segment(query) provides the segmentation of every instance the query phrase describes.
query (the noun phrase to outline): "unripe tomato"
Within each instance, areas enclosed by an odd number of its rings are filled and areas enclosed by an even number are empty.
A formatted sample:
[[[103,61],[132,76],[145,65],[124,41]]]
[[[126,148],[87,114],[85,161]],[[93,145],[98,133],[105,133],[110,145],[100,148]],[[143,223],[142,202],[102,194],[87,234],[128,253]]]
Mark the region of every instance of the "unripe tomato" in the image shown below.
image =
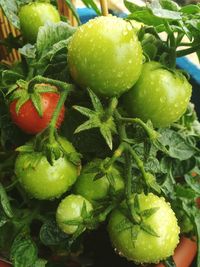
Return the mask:
[[[144,64],[142,70],[141,74],[139,79],[135,85],[129,92],[124,95],[124,105],[131,116],[140,118],[145,121],[151,120],[155,127],[166,127],[180,118],[186,110],[190,100],[192,89],[192,87],[185,77],[180,71],[176,70],[167,70],[164,66],[157,62],[152,61]]]
[[[73,185],[77,178],[78,174],[78,167],[76,166],[65,157],[60,158],[54,162],[53,166],[48,162],[46,156],[44,156],[42,152],[34,152],[30,153],[26,152],[21,152],[17,157],[15,165],[15,173],[21,185],[28,194],[32,197],[39,199],[51,199],[60,197],[64,193]],[[63,148],[68,153],[72,153],[76,151],[70,142],[63,138],[59,138],[59,142],[61,143]]]
[[[68,50],[68,59],[70,71],[71,74],[76,83],[82,87],[89,87],[96,93],[101,95],[110,97],[113,96],[118,96],[130,89],[135,83],[139,77],[142,65],[142,51],[140,43],[131,24],[123,20],[123,19],[112,16],[106,17],[99,17],[89,21],[89,22],[78,28],[71,40]]]
[[[58,12],[53,5],[52,5],[48,3],[36,2],[34,3],[30,3],[21,7],[19,14],[20,24],[22,33],[25,39],[31,43],[34,43],[36,40],[39,28],[45,24],[47,22],[53,22],[55,23],[60,21],[60,16]]]
[[[102,160],[98,159],[95,160],[89,163],[82,169],[81,173],[76,182],[74,188],[74,192],[83,196],[88,200],[91,202],[97,202],[113,196],[121,195],[123,193],[124,189],[124,181],[122,176],[119,170],[116,165],[111,165],[109,168],[108,173],[112,176],[114,184],[112,188],[110,183],[108,179],[105,174],[102,178],[95,180],[95,176],[97,175],[97,171],[95,172],[91,170],[97,167],[101,164]]]
[[[110,217],[108,228],[109,233],[112,244],[117,249],[120,254],[128,259],[133,261],[137,263],[157,263],[162,260],[172,255],[179,241],[179,234],[180,230],[178,226],[176,217],[169,204],[161,196],[161,198],[151,193],[147,195],[141,194],[138,197],[141,211],[154,208],[158,208],[158,210],[149,217],[143,217],[142,222],[151,227],[155,231],[158,236],[154,236],[148,233],[141,228],[139,228],[139,233],[135,235],[136,228],[133,227],[137,226],[131,222],[126,216],[126,212],[123,212],[123,210],[117,209],[113,211]],[[120,230],[120,228],[124,222],[128,222],[128,227]],[[126,205],[123,205],[123,208],[127,209]],[[134,237],[136,236],[136,240]]]
[[[79,220],[83,219],[82,216],[82,209],[85,202],[86,213],[90,213],[93,209],[91,203],[83,197],[79,195],[75,195],[71,194],[64,199],[62,200],[57,209],[56,216],[57,223],[61,230],[68,234],[74,234],[78,227],[78,223],[77,225],[72,225],[65,223],[65,222],[73,220]]]

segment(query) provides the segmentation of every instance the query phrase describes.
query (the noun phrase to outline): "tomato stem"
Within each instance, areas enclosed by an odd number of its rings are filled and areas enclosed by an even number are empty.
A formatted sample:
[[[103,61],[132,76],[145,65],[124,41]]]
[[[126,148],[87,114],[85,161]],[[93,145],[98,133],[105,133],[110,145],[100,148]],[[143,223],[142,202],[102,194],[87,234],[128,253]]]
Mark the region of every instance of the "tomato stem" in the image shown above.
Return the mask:
[[[146,132],[151,140],[155,140],[158,137],[158,133],[154,130],[147,126],[148,125],[141,120],[142,119],[136,118],[124,118],[122,117],[119,119],[123,122],[128,123],[136,123],[140,125]]]
[[[118,148],[114,151],[113,155],[109,160],[104,166],[105,169],[107,169],[121,156],[125,148],[124,143],[121,143]]]
[[[182,57],[192,53],[195,52],[200,49],[200,44],[198,44],[194,46],[187,49],[180,50],[176,52],[176,56],[178,57]]]

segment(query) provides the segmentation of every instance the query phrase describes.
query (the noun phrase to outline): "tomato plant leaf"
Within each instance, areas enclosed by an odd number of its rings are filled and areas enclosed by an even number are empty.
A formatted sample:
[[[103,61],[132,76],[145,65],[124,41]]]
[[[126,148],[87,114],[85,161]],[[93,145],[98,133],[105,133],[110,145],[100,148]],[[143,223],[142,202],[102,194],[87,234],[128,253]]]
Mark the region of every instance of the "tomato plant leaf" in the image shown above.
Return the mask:
[[[86,7],[91,8],[98,14],[96,15],[101,15],[101,13],[98,7],[95,2],[96,1],[90,0],[82,0],[82,1],[85,5]]]
[[[185,178],[186,183],[190,186],[190,189],[191,187],[194,191],[195,192],[199,195],[200,195],[200,179],[199,175],[194,176],[187,174],[184,176]]]
[[[2,184],[0,182],[0,199],[1,205],[3,209],[3,211],[4,211],[8,218],[12,218],[13,216],[13,211],[11,207],[9,199],[5,190]]]
[[[44,116],[43,115],[43,111],[41,97],[39,93],[35,92],[31,94],[31,100],[36,110],[40,117]]]
[[[31,267],[45,267],[47,263],[47,260],[41,259],[37,259],[33,266]]]
[[[178,184],[174,187],[176,196],[180,198],[193,199],[198,196],[198,194],[190,188],[189,188]]]
[[[37,248],[35,244],[30,238],[30,237],[25,235],[24,233],[20,233],[15,239],[12,245],[11,250],[11,258],[14,265],[14,266],[18,267],[22,267],[33,266],[35,263],[37,259]]]
[[[151,235],[156,237],[160,237],[159,236],[156,232],[150,225],[143,223],[141,223],[140,226],[142,230]]]
[[[4,70],[1,74],[1,80],[2,78],[1,83],[2,85],[8,87],[6,86],[10,86],[16,83],[18,80],[23,79],[24,79],[24,76],[22,74],[12,70]]]
[[[58,245],[65,242],[69,239],[69,236],[62,231],[60,229],[57,225],[56,221],[52,220],[49,220],[45,222],[40,229],[40,231],[39,236],[42,243],[47,246],[53,246]]]
[[[5,215],[0,209],[0,228],[6,224],[8,220],[8,217],[7,219]]]
[[[33,59],[36,57],[36,49],[35,45],[29,44],[27,44],[18,50],[20,54],[28,58]]]
[[[17,14],[18,14],[18,6],[16,1],[14,0],[8,0],[10,1],[4,0],[0,0],[0,6],[8,19],[12,25],[16,27],[18,29],[20,29],[20,23],[19,18]]]
[[[48,23],[44,25],[46,26],[40,27],[38,34],[36,45],[37,53],[37,60],[38,60],[45,56],[52,49],[53,45],[60,42],[60,41],[64,41],[65,45],[66,44],[65,42],[69,37],[73,35],[73,34],[76,30],[77,29],[71,26],[67,23],[63,22],[55,23],[57,24],[48,22]],[[58,50],[57,46],[55,50]],[[61,43],[63,48],[63,42],[62,43]],[[59,45],[58,44],[60,50],[60,43]]]
[[[69,0],[65,0],[65,2],[72,12],[76,19],[79,25],[81,24],[81,22],[79,16],[73,3],[71,3],[73,2]]]

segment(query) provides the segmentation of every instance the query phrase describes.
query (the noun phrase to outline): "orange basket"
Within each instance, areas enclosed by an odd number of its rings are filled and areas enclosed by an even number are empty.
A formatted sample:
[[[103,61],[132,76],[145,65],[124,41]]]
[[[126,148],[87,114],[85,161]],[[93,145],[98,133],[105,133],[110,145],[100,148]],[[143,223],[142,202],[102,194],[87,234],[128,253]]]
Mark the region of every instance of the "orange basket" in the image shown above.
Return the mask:
[[[5,39],[11,34],[15,37],[19,36],[20,34],[19,30],[12,26],[8,20],[4,15],[0,7],[0,39],[1,41]],[[20,60],[20,55],[16,49],[12,49],[12,51],[8,52],[6,48],[2,45],[0,45],[0,60],[8,63],[12,63]],[[76,19],[72,14],[72,13],[69,9],[64,0],[57,0],[58,6],[59,11],[61,15],[66,16],[73,26],[74,26],[77,24]],[[75,0],[72,0],[72,2],[75,6],[76,2]]]

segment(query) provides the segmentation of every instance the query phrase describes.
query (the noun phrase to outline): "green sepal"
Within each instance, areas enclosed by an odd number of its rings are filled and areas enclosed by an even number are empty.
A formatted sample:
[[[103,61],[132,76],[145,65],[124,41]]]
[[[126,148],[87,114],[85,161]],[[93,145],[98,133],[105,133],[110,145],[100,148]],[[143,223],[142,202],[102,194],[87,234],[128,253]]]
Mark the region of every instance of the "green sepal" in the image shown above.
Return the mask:
[[[159,236],[150,225],[143,223],[141,223],[140,226],[141,229],[147,233],[153,236],[158,237],[159,237]]]
[[[131,222],[126,218],[122,220],[116,225],[116,229],[118,233],[119,231],[119,233],[126,230],[131,229],[133,226]]]
[[[41,97],[39,93],[34,92],[34,93],[31,94],[30,97],[33,104],[37,111],[37,112],[41,118],[43,116],[43,112],[42,107]]]
[[[34,148],[32,144],[28,144],[21,146],[17,148],[16,149],[17,152],[21,152],[30,153],[34,152]]]
[[[76,105],[72,107],[74,108],[74,109],[78,111],[82,114],[90,118],[95,115],[96,115],[96,112],[92,110],[85,107],[77,106]]]
[[[88,92],[93,106],[95,111],[98,112],[102,113],[103,111],[104,110],[100,100],[99,99],[94,93],[92,90],[88,89]]]
[[[106,173],[106,177],[112,189],[113,188],[114,190],[116,183],[112,173]]]
[[[156,208],[152,208],[141,211],[140,214],[141,217],[146,219],[150,217],[154,214],[159,210],[159,207],[154,207]]]
[[[134,244],[137,239],[138,235],[140,231],[140,226],[138,225],[133,225],[131,229],[131,237],[133,244],[134,246]]]
[[[76,152],[73,152],[71,153],[66,154],[65,152],[65,154],[68,160],[73,163],[73,164],[78,166],[79,164],[80,166],[82,155],[81,154]]]

